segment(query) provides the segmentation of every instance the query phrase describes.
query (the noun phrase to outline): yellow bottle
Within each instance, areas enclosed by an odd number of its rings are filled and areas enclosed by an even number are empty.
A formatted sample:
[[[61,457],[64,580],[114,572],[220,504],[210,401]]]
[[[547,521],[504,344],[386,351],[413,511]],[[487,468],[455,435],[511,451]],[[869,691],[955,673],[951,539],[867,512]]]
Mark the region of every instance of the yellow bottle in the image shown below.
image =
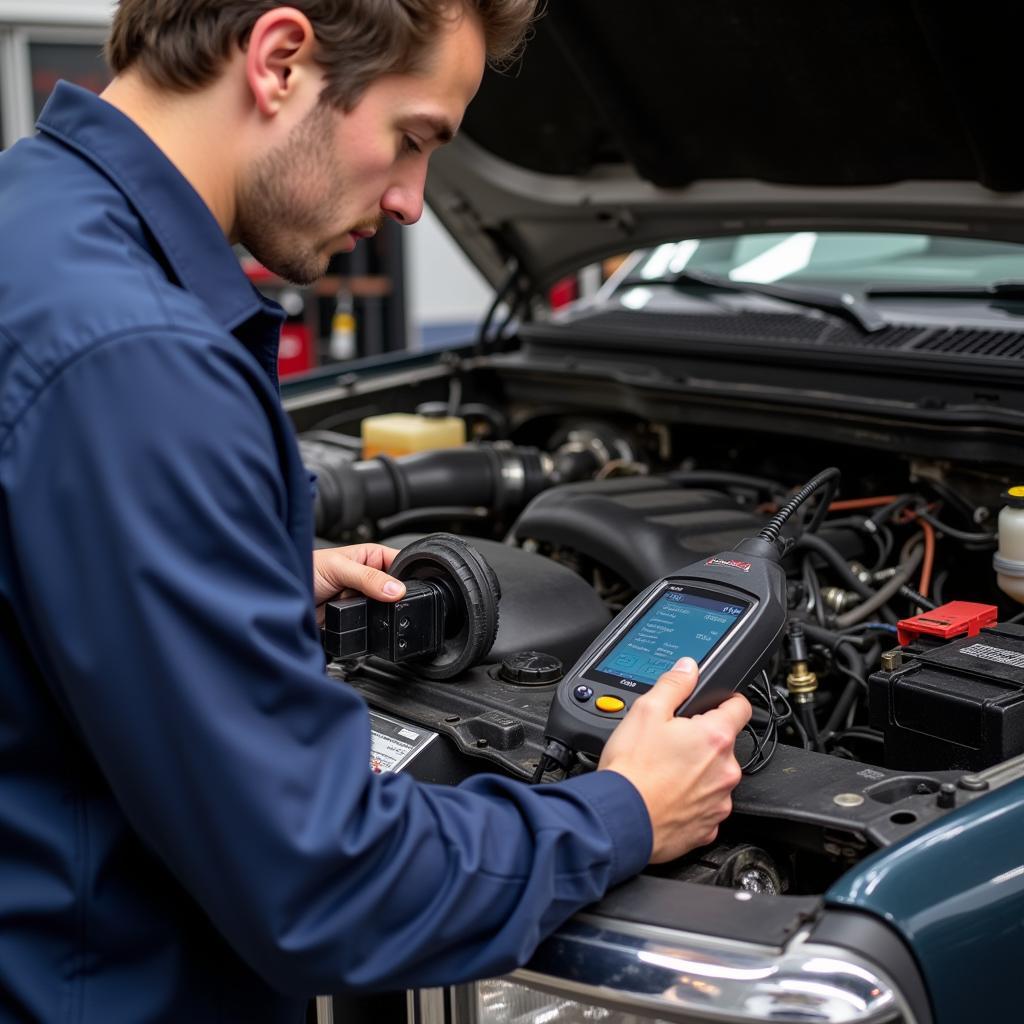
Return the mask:
[[[420,451],[460,446],[466,442],[466,423],[462,418],[450,416],[429,416],[418,414],[393,413],[369,417],[363,420],[361,426],[364,460],[380,454],[396,457]]]

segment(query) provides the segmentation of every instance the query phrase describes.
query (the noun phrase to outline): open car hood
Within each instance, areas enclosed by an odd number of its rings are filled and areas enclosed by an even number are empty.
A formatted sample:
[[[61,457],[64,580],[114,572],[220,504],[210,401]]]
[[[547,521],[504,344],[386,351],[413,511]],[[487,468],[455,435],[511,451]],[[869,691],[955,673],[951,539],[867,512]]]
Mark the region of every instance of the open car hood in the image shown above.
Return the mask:
[[[1024,8],[1007,0],[979,0],[969,9],[922,0],[785,1],[771,5],[755,0],[637,0],[629,4],[590,0],[551,0],[519,65],[504,75],[489,71],[456,140],[434,156],[426,195],[434,211],[489,280],[497,284],[512,256],[537,287],[600,257],[669,239],[767,231],[818,230],[921,232],[1024,242],[1024,150],[1018,125],[1017,43],[1024,29]]]

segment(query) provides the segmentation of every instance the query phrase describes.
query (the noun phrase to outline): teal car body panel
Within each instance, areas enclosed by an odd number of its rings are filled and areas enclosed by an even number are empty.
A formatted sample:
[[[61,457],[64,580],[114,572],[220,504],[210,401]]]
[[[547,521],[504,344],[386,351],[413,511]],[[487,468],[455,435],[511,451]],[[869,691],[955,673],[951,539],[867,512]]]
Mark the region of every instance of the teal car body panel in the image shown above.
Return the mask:
[[[930,993],[936,1024],[982,1020],[1007,1021],[1020,1019],[1021,951],[1024,940],[1024,778],[978,798],[907,839],[868,858],[836,882],[826,893],[826,903],[873,913],[885,919],[901,935],[915,955]]]

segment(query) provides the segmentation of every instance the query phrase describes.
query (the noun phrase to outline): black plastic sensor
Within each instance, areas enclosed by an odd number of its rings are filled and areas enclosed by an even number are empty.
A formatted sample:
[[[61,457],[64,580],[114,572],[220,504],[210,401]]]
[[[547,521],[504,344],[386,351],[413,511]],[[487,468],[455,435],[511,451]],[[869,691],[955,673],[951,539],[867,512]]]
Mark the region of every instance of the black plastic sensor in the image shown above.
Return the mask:
[[[330,602],[326,605],[323,638],[324,650],[334,658],[349,658],[372,654],[393,663],[435,655],[445,646],[445,624],[451,610],[452,597],[441,584],[430,581],[408,581],[405,595],[398,603],[380,602],[360,596]]]

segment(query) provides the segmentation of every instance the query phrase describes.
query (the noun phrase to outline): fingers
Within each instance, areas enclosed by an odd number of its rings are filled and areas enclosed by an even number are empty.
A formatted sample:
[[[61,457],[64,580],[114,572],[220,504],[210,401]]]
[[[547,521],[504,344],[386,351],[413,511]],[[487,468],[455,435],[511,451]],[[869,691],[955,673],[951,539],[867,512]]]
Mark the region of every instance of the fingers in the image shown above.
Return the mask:
[[[405,585],[381,570],[390,566],[397,553],[396,549],[374,544],[362,544],[345,547],[319,550],[314,553],[314,597],[318,605],[333,598],[342,590],[349,589],[357,591],[370,598],[382,601],[396,601],[406,593]]]
[[[749,721],[753,710],[748,700],[740,694],[733,694],[724,701],[716,708],[704,713],[701,717],[709,720],[714,719],[720,724],[729,729],[733,736],[737,735]]]
[[[400,550],[395,548],[373,543],[362,543],[358,544],[343,546],[332,549],[350,560],[382,570],[388,570]]]
[[[697,683],[698,673],[696,662],[691,658],[686,657],[679,660],[671,670],[661,675],[652,688],[642,699],[650,707],[654,707],[667,717],[671,717],[682,703],[693,691]]]
[[[376,550],[381,560],[379,567],[384,570],[388,570],[394,559],[399,553],[399,549],[394,548],[381,545],[372,545]]]

